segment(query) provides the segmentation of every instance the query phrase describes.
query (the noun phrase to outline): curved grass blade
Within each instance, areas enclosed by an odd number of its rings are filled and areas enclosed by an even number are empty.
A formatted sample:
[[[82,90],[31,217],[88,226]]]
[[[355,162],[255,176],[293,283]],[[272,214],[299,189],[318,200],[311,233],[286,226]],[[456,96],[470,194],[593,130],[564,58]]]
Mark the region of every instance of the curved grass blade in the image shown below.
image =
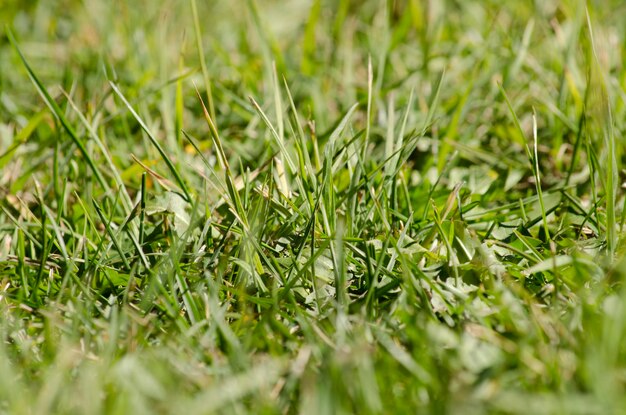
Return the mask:
[[[114,91],[127,107],[135,119],[146,134],[153,145],[157,150],[167,165],[181,189],[187,202],[191,202],[192,199],[188,189],[178,171],[172,162],[154,136],[140,117],[130,104],[114,82],[110,81],[109,83]]]
[[[64,115],[62,110],[52,98],[44,86],[34,72],[28,63],[25,57],[22,53],[11,30],[7,28],[6,32],[9,40],[13,47],[16,51],[25,67],[31,80],[47,105],[53,113],[59,120],[65,130],[76,145],[86,161],[100,185],[108,192],[110,189],[97,166],[87,151],[85,146],[72,126]]]

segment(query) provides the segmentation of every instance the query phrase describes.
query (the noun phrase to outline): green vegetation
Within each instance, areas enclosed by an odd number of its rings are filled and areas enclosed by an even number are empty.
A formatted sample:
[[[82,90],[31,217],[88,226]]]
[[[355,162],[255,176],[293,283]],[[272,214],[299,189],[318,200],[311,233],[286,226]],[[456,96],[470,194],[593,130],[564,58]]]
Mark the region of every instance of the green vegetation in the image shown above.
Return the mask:
[[[27,1],[3,0],[0,15],[0,103],[0,414],[247,414],[304,413],[611,414],[626,409],[626,316],[623,171],[626,124],[626,4],[620,1],[302,0]]]

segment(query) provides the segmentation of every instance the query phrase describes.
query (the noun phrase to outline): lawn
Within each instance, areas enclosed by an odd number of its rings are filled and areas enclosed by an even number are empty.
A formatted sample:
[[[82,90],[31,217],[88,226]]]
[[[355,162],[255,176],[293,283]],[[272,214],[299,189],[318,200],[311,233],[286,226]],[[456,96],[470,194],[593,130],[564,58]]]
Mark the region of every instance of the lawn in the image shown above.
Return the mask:
[[[359,0],[136,0],[0,0],[0,414],[617,414],[626,412],[626,249],[624,180],[626,117],[626,3],[616,0]]]

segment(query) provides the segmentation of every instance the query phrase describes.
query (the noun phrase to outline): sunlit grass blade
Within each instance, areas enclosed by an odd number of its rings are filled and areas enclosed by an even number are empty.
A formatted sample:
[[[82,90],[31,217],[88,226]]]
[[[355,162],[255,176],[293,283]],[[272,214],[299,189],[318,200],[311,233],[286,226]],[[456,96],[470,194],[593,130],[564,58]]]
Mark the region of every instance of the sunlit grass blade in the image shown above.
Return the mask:
[[[599,85],[601,102],[597,103],[600,107],[595,109],[602,134],[603,141],[606,153],[606,166],[601,170],[604,170],[603,180],[605,189],[606,225],[606,237],[607,251],[610,257],[613,258],[616,248],[617,241],[616,224],[616,198],[619,170],[617,156],[616,141],[614,129],[614,123],[607,82],[605,78],[605,70],[601,65],[597,50],[600,46],[594,38],[593,28],[588,8],[586,12],[589,41],[593,57],[593,61],[591,64],[590,74]]]
[[[126,99],[115,83],[109,82],[111,87],[117,95],[122,101],[143,130],[145,132],[151,143],[157,150],[171,172],[184,195],[187,202],[192,200],[190,193],[185,182],[170,158],[153,135],[150,130],[141,118],[135,111],[131,105]]]
[[[196,0],[190,0],[191,5],[195,37],[199,61],[201,68],[209,108],[209,112],[212,118],[215,118],[215,112],[212,88],[212,83],[207,69],[202,40],[202,36],[199,16],[197,8]]]

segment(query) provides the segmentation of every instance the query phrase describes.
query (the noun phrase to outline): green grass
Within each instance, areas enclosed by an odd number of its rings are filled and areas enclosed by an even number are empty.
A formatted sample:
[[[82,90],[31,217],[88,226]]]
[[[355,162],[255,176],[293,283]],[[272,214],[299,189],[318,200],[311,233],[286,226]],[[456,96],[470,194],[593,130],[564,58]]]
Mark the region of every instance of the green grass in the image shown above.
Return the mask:
[[[593,414],[622,413],[626,407],[626,291],[625,198],[622,190],[626,109],[626,7],[619,1],[347,1],[141,1],[69,0],[21,2],[6,0],[0,10],[4,30],[0,38],[0,414],[223,414],[324,413]]]

